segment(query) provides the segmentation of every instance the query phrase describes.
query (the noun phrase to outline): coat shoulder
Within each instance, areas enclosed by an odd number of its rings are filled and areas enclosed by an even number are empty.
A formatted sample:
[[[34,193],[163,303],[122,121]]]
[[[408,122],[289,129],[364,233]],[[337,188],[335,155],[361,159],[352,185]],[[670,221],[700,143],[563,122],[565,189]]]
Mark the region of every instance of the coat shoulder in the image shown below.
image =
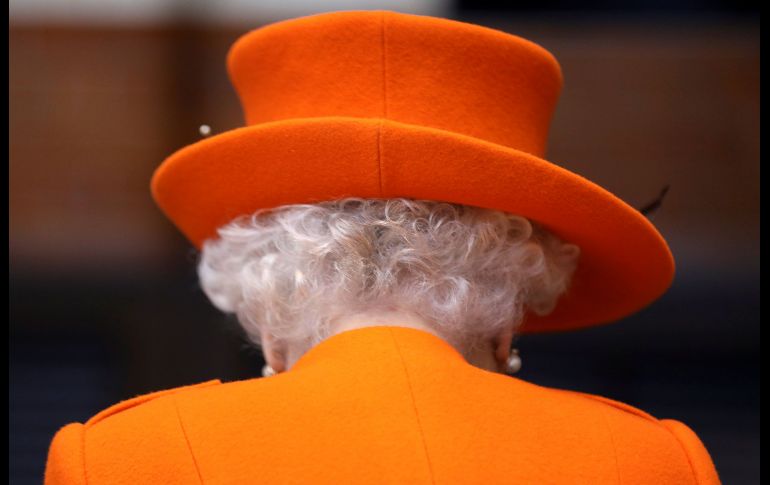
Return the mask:
[[[570,394],[587,399],[591,401],[597,402],[628,414],[636,416],[648,421],[657,423],[660,421],[650,414],[638,408],[625,403],[608,398],[603,396],[576,391],[559,389],[558,388],[557,392]]]
[[[86,470],[89,478],[88,482],[131,483],[195,483],[197,475],[197,469],[186,441],[183,424],[176,407],[175,399],[177,395],[198,389],[220,385],[222,381],[212,380],[196,384],[153,392],[122,401],[99,412],[83,424],[71,423],[61,428],[55,435],[49,447],[45,475],[45,485],[74,484],[85,484]]]
[[[138,406],[162,397],[174,394],[178,394],[189,390],[219,385],[223,384],[218,378],[200,383],[163,390],[152,392],[127,399],[106,408],[95,415],[88,420],[84,425],[90,427],[116,414],[121,413]]]
[[[621,474],[632,473],[636,474],[650,463],[657,463],[656,470],[666,470],[671,476],[669,481],[660,481],[667,483],[693,483],[699,485],[721,485],[720,479],[710,455],[702,441],[692,429],[681,421],[670,419],[659,419],[634,406],[602,396],[575,391],[557,389],[559,393],[598,404],[597,410],[602,416],[612,437],[618,459],[618,466],[622,468]]]

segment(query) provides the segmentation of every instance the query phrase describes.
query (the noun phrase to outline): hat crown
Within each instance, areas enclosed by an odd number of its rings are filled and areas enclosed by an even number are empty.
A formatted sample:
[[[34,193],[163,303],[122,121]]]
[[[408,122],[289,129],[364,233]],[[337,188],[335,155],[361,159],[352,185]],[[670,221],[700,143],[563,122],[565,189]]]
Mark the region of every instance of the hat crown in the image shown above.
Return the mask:
[[[563,82],[560,65],[547,50],[523,38],[494,29],[447,19],[378,10],[374,11],[344,11],[319,14],[274,23],[245,34],[231,48],[228,59],[230,77],[239,95],[248,125],[298,118],[338,117],[380,118],[458,133],[524,151],[540,157],[544,157],[549,127]]]

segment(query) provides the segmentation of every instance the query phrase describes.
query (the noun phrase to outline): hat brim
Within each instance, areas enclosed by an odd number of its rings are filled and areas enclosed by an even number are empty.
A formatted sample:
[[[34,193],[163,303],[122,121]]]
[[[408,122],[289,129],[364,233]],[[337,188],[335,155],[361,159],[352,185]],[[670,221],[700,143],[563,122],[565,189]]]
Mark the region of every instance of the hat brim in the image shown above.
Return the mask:
[[[601,187],[583,177],[529,153],[452,132],[376,118],[324,117],[282,120],[232,130],[194,143],[169,156],[155,171],[151,184],[152,195],[159,207],[199,250],[206,239],[218,236],[216,230],[238,216],[288,204],[313,203],[353,196],[365,198],[407,198],[437,200],[511,212],[537,222],[562,239],[581,247],[581,256],[570,288],[549,316],[527,315],[520,331],[530,333],[573,329],[612,322],[639,311],[661,296],[670,287],[674,274],[674,260],[666,241],[644,215]]]

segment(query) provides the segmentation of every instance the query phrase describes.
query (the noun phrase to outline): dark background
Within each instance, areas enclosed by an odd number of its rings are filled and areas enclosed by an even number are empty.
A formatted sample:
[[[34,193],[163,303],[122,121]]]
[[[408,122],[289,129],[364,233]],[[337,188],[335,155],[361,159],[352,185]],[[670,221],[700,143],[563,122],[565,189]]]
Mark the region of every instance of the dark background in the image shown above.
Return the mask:
[[[171,152],[198,139],[198,125],[209,124],[215,134],[242,125],[241,110],[223,67],[228,47],[242,33],[274,20],[340,8],[308,8],[290,15],[254,12],[213,21],[174,6],[159,19],[79,17],[73,13],[24,8],[10,2],[10,148],[9,477],[12,484],[41,483],[48,445],[56,430],[69,422],[84,421],[105,407],[138,394],[219,378],[228,381],[260,377],[262,354],[247,348],[235,322],[216,311],[197,286],[194,250],[154,206],[148,189],[152,172]],[[679,419],[692,428],[705,443],[725,484],[759,484],[759,16],[749,4],[704,1],[648,2],[519,2],[433,2],[421,11],[382,5],[375,7],[446,17],[493,27],[528,38],[550,50],[562,64],[566,84],[552,124],[548,158],[600,184],[637,208],[651,201],[666,183],[672,187],[653,221],[670,244],[677,262],[677,277],[668,293],[648,308],[618,323],[579,331],[523,337],[519,343],[524,363],[520,377],[536,383],[602,395],[634,405],[657,417]]]

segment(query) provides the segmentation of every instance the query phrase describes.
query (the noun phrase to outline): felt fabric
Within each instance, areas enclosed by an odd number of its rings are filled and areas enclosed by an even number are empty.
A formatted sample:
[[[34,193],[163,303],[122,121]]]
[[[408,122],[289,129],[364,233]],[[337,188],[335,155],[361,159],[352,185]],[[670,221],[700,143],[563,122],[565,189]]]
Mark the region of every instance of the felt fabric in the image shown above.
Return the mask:
[[[332,336],[307,352],[288,371],[274,376],[222,384],[218,380],[141,397],[99,414],[84,424],[68,424],[57,433],[50,447],[45,485],[73,484],[200,483],[210,484],[287,483],[338,484],[342,483],[477,484],[503,483],[550,484],[719,484],[719,478],[707,451],[694,432],[680,421],[657,419],[637,408],[599,396],[545,387],[471,366],[450,344],[429,332],[405,327],[379,326],[349,330]]]
[[[562,70],[553,55],[532,41],[494,29],[452,20],[382,10],[329,12],[278,22],[249,32],[234,44],[228,56],[228,71],[241,100],[247,125],[194,143],[169,156],[156,170],[151,181],[152,194],[159,207],[198,249],[208,239],[218,237],[217,228],[242,215],[287,204],[313,203],[346,197],[383,198],[401,197],[446,201],[511,212],[536,221],[556,235],[581,247],[581,258],[569,292],[549,316],[528,315],[520,330],[525,333],[571,329],[615,321],[647,306],[667,290],[674,277],[674,259],[664,238],[643,214],[598,185],[544,158],[549,125],[563,84]]]

